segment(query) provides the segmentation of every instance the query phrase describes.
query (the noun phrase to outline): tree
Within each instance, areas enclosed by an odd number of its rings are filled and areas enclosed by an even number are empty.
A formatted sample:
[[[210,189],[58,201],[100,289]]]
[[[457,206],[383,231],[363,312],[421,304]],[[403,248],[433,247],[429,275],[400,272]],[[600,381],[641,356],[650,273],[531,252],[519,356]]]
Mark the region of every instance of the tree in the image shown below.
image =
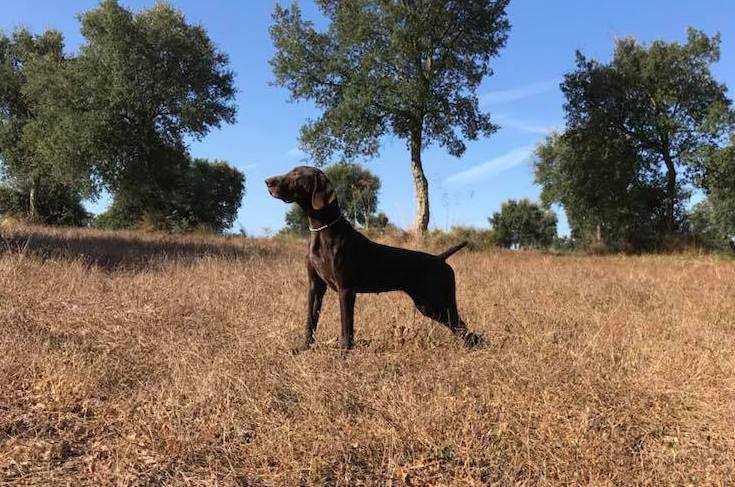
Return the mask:
[[[735,245],[735,133],[732,133],[729,146],[721,148],[709,148],[703,152],[703,156],[700,160],[701,172],[701,179],[700,183],[707,195],[707,199],[696,206],[689,215],[690,227],[695,236],[701,237],[706,241],[716,247],[722,247],[726,242],[730,245]]]
[[[91,216],[82,203],[82,199],[78,192],[72,188],[45,180],[40,180],[35,187],[37,193],[31,199],[28,187],[17,188],[7,183],[0,184],[0,215],[17,217],[21,219],[27,219],[31,214],[30,205],[33,201],[35,216],[33,222],[46,225],[85,226],[89,223]]]
[[[79,224],[86,219],[86,213],[81,205],[81,195],[85,174],[77,164],[55,164],[47,158],[42,148],[47,135],[42,129],[48,122],[45,100],[34,87],[45,77],[63,70],[70,61],[63,53],[63,37],[57,31],[47,31],[40,35],[33,35],[25,29],[19,29],[9,37],[0,32],[0,169],[3,181],[3,211],[37,222],[53,224]],[[69,93],[63,84],[55,89],[60,98]],[[53,194],[59,201],[53,202],[48,199]]]
[[[572,239],[585,245],[593,244],[630,250],[638,250],[655,247],[659,237],[667,228],[665,206],[666,198],[664,176],[653,164],[647,164],[639,158],[634,146],[626,139],[616,138],[613,133],[598,140],[578,131],[569,129],[562,134],[554,134],[536,149],[535,180],[542,187],[541,201],[546,208],[557,202],[564,207],[571,229]]]
[[[312,100],[323,112],[318,119],[309,121],[301,130],[301,144],[319,165],[337,158],[373,157],[378,155],[381,136],[392,134],[406,141],[410,153],[417,208],[415,225],[417,233],[426,233],[429,221],[429,194],[421,157],[423,148],[435,142],[446,148],[451,155],[458,157],[466,150],[464,139],[475,140],[480,135],[490,136],[496,129],[487,113],[480,112],[476,91],[483,78],[492,73],[489,62],[505,44],[510,26],[505,11],[510,0],[478,0],[467,2],[428,0],[402,1],[354,0],[318,0],[318,5],[330,23],[325,32],[318,32],[312,23],[304,20],[297,4],[289,8],[275,7],[271,32],[276,51],[271,61],[277,84],[288,88],[294,100]]]
[[[117,195],[109,210],[97,218],[96,223],[98,227],[111,229],[134,228],[143,225],[158,230],[182,232],[199,229],[204,229],[215,232],[221,232],[231,227],[235,220],[244,192],[245,175],[225,162],[219,161],[210,162],[204,159],[187,160],[176,174],[172,174],[166,191],[155,195],[157,199],[153,200],[154,195],[142,196],[138,194],[121,193]]]
[[[343,214],[354,225],[359,225],[365,227],[384,227],[388,224],[387,217],[381,213],[376,215],[380,185],[380,179],[368,170],[357,164],[351,163],[339,163],[329,167],[324,171],[331,183]],[[308,222],[304,213],[298,205],[293,205],[286,215],[286,229],[291,232],[299,234],[304,234],[308,232]]]
[[[612,62],[605,64],[588,59],[578,52],[576,70],[566,75],[561,87],[566,99],[567,130],[594,145],[605,147],[612,137],[614,144],[632,149],[640,166],[666,174],[664,179],[666,229],[669,234],[676,232],[682,219],[677,217],[677,209],[687,197],[683,190],[692,180],[692,157],[703,148],[718,145],[732,126],[733,118],[725,86],[714,79],[710,67],[719,60],[720,35],[710,37],[694,29],[689,29],[686,43],[656,41],[647,46],[629,38],[617,41]]]
[[[502,204],[500,212],[495,212],[489,219],[493,232],[494,239],[501,245],[507,248],[517,247],[526,248],[547,247],[552,244],[556,235],[557,217],[552,211],[545,210],[537,204],[525,199],[518,200],[509,200]]]
[[[213,127],[233,122],[235,117],[233,75],[228,66],[228,57],[215,47],[202,26],[189,24],[181,13],[164,3],[136,13],[124,8],[115,0],[103,0],[98,7],[81,15],[81,30],[85,40],[77,57],[60,73],[50,73],[33,86],[39,97],[48,92],[44,105],[47,120],[56,122],[45,124],[44,155],[58,164],[72,160],[82,161],[91,179],[96,181],[95,191],[103,185],[118,198],[138,207],[155,212],[161,195],[169,195],[190,162],[186,142],[187,138],[201,139]],[[59,86],[74,86],[70,96],[57,96]]]

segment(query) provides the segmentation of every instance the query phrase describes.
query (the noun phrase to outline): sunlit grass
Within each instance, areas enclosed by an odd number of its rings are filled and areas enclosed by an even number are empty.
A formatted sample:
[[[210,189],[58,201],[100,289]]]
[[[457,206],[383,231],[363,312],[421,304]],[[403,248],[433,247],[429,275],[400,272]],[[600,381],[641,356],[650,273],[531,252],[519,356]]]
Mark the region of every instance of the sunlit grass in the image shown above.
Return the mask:
[[[270,485],[337,484],[483,485],[488,483],[649,484],[723,484],[735,480],[735,263],[708,256],[556,256],[531,253],[462,251],[450,260],[457,273],[459,309],[470,326],[486,335],[489,347],[468,353],[446,330],[415,313],[408,298],[398,293],[359,296],[356,311],[356,349],[344,355],[337,347],[339,310],[333,293],[328,292],[314,350],[293,357],[288,351],[301,334],[307,301],[303,243],[235,238],[185,237],[34,228],[3,231],[0,282],[0,481],[35,484],[66,483]]]

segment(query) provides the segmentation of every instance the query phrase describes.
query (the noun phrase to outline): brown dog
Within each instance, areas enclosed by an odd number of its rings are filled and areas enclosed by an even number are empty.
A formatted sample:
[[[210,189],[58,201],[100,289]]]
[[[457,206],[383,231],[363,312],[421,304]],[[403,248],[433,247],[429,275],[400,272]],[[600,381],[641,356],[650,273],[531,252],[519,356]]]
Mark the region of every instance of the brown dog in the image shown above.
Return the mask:
[[[308,312],[303,349],[307,348],[313,343],[324,294],[328,286],[339,294],[341,318],[341,344],[345,349],[353,346],[354,305],[357,293],[377,293],[389,291],[402,291],[410,295],[420,313],[445,325],[469,346],[478,345],[481,340],[479,336],[468,331],[457,310],[455,294],[455,279],[453,270],[444,260],[465,246],[466,241],[437,256],[421,252],[387,246],[372,241],[354,229],[343,216],[329,181],[324,172],[312,167],[300,166],[283,175],[268,178],[265,182],[271,195],[288,203],[295,202],[302,208],[308,217],[311,233],[306,264],[309,279]]]

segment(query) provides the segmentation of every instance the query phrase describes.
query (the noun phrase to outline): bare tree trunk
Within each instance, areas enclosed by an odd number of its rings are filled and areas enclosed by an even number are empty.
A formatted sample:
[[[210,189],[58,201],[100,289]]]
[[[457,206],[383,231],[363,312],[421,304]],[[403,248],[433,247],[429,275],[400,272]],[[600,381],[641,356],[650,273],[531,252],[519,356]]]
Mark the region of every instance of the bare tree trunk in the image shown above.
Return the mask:
[[[421,149],[422,143],[420,130],[412,133],[410,146],[411,156],[411,166],[415,188],[416,212],[416,217],[414,227],[417,236],[422,236],[426,234],[428,227],[430,216],[429,204],[428,183],[423,170],[421,159]]]
[[[667,230],[670,234],[673,234],[676,226],[675,215],[676,200],[677,196],[676,177],[676,168],[670,154],[666,150],[663,155],[667,170],[666,220]]]
[[[32,223],[37,223],[39,219],[38,217],[37,202],[37,194],[36,185],[35,181],[33,181],[30,188],[29,195],[29,217]]]

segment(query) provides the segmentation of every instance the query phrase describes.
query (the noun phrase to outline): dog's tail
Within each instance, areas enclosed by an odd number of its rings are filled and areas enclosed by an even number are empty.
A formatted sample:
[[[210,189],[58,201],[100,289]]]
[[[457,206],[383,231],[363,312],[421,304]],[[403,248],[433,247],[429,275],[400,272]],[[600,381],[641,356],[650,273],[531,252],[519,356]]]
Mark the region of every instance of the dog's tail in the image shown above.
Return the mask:
[[[445,260],[455,253],[463,248],[468,245],[468,241],[464,241],[457,245],[453,246],[437,256],[438,257],[443,260]]]

